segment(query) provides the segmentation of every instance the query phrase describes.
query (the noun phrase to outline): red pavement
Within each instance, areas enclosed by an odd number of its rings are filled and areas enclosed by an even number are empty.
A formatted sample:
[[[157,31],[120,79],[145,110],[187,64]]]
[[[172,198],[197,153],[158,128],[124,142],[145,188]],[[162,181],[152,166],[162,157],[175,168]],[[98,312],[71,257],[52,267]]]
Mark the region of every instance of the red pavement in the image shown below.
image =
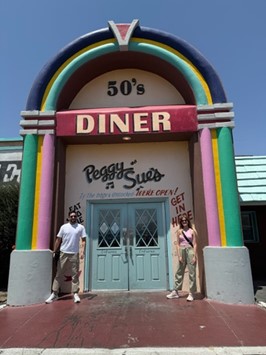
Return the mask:
[[[198,299],[191,303],[187,302],[185,296],[177,300],[166,300],[166,292],[140,293],[100,293],[86,293],[81,296],[81,304],[74,304],[71,296],[65,296],[60,300],[48,305],[43,304],[21,307],[6,307],[0,310],[0,348],[110,348],[108,349],[134,347],[189,347],[260,346],[266,346],[266,310],[256,305],[229,305],[203,299]]]

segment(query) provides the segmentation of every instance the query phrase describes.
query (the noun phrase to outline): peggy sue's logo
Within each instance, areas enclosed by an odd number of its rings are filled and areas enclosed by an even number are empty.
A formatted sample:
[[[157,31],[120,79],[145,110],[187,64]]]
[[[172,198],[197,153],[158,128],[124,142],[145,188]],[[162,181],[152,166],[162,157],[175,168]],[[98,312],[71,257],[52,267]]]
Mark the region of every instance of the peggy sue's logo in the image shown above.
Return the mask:
[[[139,185],[144,184],[150,181],[159,182],[165,175],[159,172],[158,169],[152,167],[148,169],[148,170],[138,174],[135,172],[134,165],[138,162],[135,160],[130,163],[131,166],[126,167],[124,162],[113,163],[107,166],[106,165],[98,169],[92,164],[84,167],[83,172],[85,173],[87,181],[90,185],[94,180],[100,180],[104,183],[106,183],[106,188],[114,188],[114,180],[120,180],[124,179],[126,183],[122,186],[126,189],[131,189]]]

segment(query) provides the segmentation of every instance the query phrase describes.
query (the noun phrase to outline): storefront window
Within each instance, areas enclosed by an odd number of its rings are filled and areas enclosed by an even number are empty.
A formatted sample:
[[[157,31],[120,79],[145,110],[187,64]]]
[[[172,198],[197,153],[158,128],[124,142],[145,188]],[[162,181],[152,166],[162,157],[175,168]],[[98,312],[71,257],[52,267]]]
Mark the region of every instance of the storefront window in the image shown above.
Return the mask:
[[[257,225],[256,212],[254,211],[241,211],[242,225],[244,242],[246,243],[259,242],[258,229]]]

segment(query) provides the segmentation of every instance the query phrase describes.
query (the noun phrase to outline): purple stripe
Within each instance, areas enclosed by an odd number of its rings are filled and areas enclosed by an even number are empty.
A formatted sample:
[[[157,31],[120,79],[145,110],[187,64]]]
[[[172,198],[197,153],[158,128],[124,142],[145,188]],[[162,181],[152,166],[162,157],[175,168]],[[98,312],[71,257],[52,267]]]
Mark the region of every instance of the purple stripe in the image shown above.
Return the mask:
[[[49,249],[50,245],[51,222],[52,214],[51,212],[52,208],[53,181],[54,161],[54,135],[45,135],[44,137],[42,155],[41,185],[40,188],[40,201],[38,223],[38,228],[37,249]]]
[[[219,226],[218,209],[216,193],[216,189],[213,158],[212,149],[212,144],[211,133],[208,128],[204,128],[200,133],[200,141],[202,162],[204,191],[206,211],[209,246],[220,246],[221,244],[220,230]]]

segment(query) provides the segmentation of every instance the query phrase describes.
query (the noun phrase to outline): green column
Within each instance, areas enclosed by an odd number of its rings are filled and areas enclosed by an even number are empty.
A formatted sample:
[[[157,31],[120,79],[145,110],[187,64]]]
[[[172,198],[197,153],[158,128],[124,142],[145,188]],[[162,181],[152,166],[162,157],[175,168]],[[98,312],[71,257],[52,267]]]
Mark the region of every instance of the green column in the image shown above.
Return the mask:
[[[35,188],[36,167],[37,159],[38,139],[37,135],[26,135],[24,141],[24,145],[22,167],[22,174],[21,178],[20,191],[18,213],[17,235],[16,238],[16,249],[21,250],[31,250],[33,219],[34,208]]]
[[[226,238],[227,246],[243,246],[242,230],[241,225],[240,209],[236,175],[234,154],[232,134],[231,128],[225,127],[217,129],[218,143],[220,167],[221,180],[222,186],[222,192],[224,211]]]

